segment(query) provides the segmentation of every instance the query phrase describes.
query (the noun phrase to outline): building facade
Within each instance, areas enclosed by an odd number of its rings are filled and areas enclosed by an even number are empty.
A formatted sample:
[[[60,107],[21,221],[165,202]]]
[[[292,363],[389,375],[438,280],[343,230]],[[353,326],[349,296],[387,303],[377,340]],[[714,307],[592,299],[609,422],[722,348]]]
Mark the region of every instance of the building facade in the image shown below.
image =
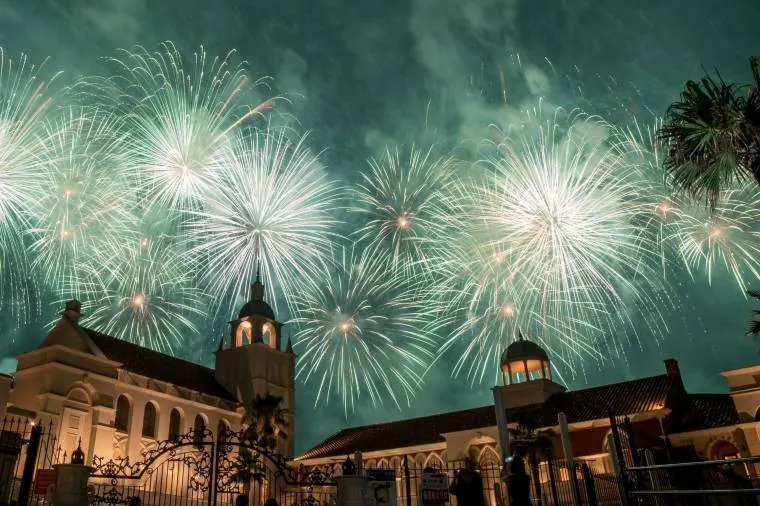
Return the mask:
[[[284,347],[281,338],[281,325],[264,299],[264,287],[258,277],[251,290],[251,299],[240,311],[238,319],[232,322],[230,336],[222,340],[216,355],[216,367],[212,369],[153,351],[79,325],[81,306],[77,301],[67,302],[60,319],[38,348],[18,356],[18,367],[13,377],[0,375],[0,416],[24,419],[51,426],[60,451],[70,455],[80,444],[89,464],[97,457],[103,461],[128,457],[131,462],[139,462],[144,451],[161,441],[172,440],[192,430],[207,429],[216,436],[223,425],[237,432],[243,425],[245,409],[257,395],[273,394],[283,399],[282,407],[293,414],[295,406],[295,357],[289,342]],[[293,442],[291,437],[277,449],[284,456],[293,456]]]
[[[562,412],[567,418],[575,462],[585,463],[595,476],[608,476],[610,504],[618,500],[611,446],[611,417],[627,421],[626,425],[635,438],[635,447],[668,450],[674,460],[715,460],[760,455],[760,366],[724,372],[730,388],[729,394],[690,394],[683,384],[678,364],[673,358],[665,361],[663,375],[572,391],[552,380],[550,361],[545,351],[535,344],[520,337],[502,355],[503,384],[500,391],[510,433],[517,436],[529,426],[534,438],[544,438],[547,456],[563,457],[558,417]],[[422,469],[433,468],[452,473],[469,459],[480,468],[488,501],[492,506],[498,503],[501,455],[494,405],[387,423],[344,429],[297,457],[297,461],[307,466],[338,465],[349,455],[361,450],[365,468],[398,469],[396,488],[399,502],[405,503],[408,497],[415,505]],[[544,459],[538,470],[540,483],[545,484],[550,480],[549,459]],[[633,459],[630,442],[623,431],[622,447],[627,461]],[[555,481],[568,483],[565,469],[554,467]],[[551,503],[551,498],[544,496],[545,504]],[[549,494],[548,485],[541,494]]]

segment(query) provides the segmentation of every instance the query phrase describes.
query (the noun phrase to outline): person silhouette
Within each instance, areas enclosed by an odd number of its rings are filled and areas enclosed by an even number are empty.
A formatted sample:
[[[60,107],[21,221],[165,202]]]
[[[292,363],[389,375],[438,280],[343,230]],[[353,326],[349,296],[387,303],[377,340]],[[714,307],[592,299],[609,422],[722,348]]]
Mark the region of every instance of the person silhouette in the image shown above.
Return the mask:
[[[475,469],[474,463],[469,458],[465,459],[464,467],[456,471],[455,477],[450,488],[450,493],[456,497],[458,506],[485,506],[483,492],[482,479]]]

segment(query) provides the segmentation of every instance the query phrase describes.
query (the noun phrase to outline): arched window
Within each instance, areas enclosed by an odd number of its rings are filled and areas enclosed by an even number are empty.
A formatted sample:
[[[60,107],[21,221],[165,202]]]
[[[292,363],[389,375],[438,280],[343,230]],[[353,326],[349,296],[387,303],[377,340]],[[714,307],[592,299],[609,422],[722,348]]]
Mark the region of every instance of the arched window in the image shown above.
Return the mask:
[[[155,405],[151,402],[147,402],[145,406],[144,410],[142,430],[142,436],[144,437],[155,438],[156,434],[156,422],[157,414]]]
[[[128,432],[130,413],[130,403],[127,397],[123,395],[120,395],[117,400],[114,426],[117,431]]]
[[[173,408],[170,414],[169,425],[169,440],[174,441],[178,439],[181,435],[181,424],[182,418],[180,412],[175,408]]]
[[[276,340],[276,334],[274,326],[268,322],[263,325],[262,330],[262,338],[263,342],[267,344],[272,348],[276,348],[277,345]]]
[[[245,346],[251,344],[252,340],[252,328],[250,322],[246,321],[242,321],[239,325],[237,329],[235,346],[240,347]]]
[[[760,408],[758,408],[755,414],[754,419],[756,421],[760,421]]]
[[[230,430],[230,426],[228,422],[226,421],[227,420],[221,419],[218,424],[217,431],[217,438],[221,438],[224,434]]]
[[[196,447],[200,449],[202,448],[205,437],[204,433],[206,428],[206,421],[202,415],[198,414],[194,420],[193,428],[194,434],[193,438]]]

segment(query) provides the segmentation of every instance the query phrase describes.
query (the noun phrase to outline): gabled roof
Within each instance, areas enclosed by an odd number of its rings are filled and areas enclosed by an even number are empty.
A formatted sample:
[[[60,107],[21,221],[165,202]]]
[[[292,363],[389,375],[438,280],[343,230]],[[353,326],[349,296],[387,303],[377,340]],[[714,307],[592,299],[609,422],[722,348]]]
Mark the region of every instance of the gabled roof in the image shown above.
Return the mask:
[[[236,397],[226,390],[216,379],[214,370],[209,368],[148,349],[84,327],[80,327],[104,355],[108,359],[121,364],[124,370],[143,376],[229,401],[238,402]]]
[[[369,452],[414,446],[446,441],[442,434],[480,428],[496,426],[494,406],[493,405],[419,418],[345,429],[339,432],[297,458],[301,460],[351,454],[355,451]],[[618,415],[628,415],[659,410],[665,408],[671,388],[679,382],[678,378],[667,374],[581,390],[564,392],[552,395],[545,404],[507,409],[507,422],[518,422],[521,412],[532,408],[539,409],[542,427],[557,426],[557,414],[565,412],[570,423],[602,419],[606,419],[611,411]]]

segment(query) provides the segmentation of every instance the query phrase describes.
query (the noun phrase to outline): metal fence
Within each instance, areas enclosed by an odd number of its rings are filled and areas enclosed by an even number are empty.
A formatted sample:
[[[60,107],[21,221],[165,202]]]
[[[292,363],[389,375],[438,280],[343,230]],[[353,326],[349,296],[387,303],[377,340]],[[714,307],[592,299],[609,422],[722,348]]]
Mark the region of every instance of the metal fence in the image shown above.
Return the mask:
[[[692,446],[673,447],[667,437],[655,442],[643,440],[634,430],[627,417],[622,420],[611,415],[612,439],[616,466],[620,476],[621,495],[626,506],[756,506],[760,505],[760,456],[707,461],[700,458]],[[630,444],[630,460],[620,449],[625,438]]]
[[[640,504],[648,506],[758,506],[760,497],[760,457],[751,457],[714,461],[699,461],[680,463],[657,464],[628,467],[623,472],[623,482],[630,504]]]
[[[572,468],[563,458],[538,461],[537,471],[532,471],[530,491],[532,503],[547,506],[571,506],[575,504],[576,493],[581,506],[622,506],[619,483],[614,475],[593,468],[579,461]],[[447,474],[449,486],[453,481],[458,470],[465,467],[465,461],[448,462],[442,465],[423,467],[417,466],[405,459],[400,467],[386,469],[394,470],[396,490],[396,504],[400,506],[422,506],[422,477],[424,473],[432,471]],[[496,464],[478,466],[477,471],[481,477],[485,506],[504,506],[508,504],[507,490],[502,479],[502,469]],[[446,505],[457,506],[456,496],[449,494]]]
[[[45,471],[52,470],[53,465],[65,460],[65,456],[60,450],[52,422],[46,424],[36,423],[26,418],[7,416],[0,420],[0,506],[28,506],[42,504],[45,498],[45,489],[48,484],[47,480],[50,474]]]

